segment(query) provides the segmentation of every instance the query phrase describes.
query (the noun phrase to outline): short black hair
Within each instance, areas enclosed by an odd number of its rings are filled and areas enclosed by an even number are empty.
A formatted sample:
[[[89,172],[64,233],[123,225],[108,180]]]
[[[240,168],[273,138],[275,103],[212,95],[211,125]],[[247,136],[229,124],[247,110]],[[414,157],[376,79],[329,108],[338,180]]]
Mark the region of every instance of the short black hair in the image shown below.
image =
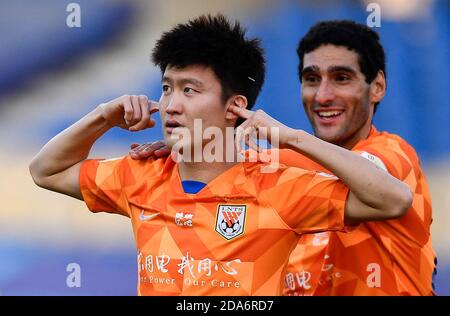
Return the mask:
[[[191,65],[200,65],[211,67],[221,84],[223,101],[226,101],[232,94],[242,94],[247,98],[249,110],[254,104],[265,80],[265,57],[259,39],[245,39],[245,31],[237,21],[232,25],[224,15],[218,14],[214,16],[203,15],[185,23],[176,25],[172,30],[165,32],[157,42],[152,54],[152,61],[164,73],[167,66],[181,68]]]
[[[320,22],[312,26],[304,37],[300,41],[297,49],[297,53],[299,58],[299,65],[298,69],[300,81],[302,80],[301,73],[303,69],[303,61],[304,55],[318,48],[323,45],[330,44],[337,46],[342,46],[357,53],[359,66],[365,77],[365,81],[369,84],[373,81],[379,71],[383,71],[386,79],[385,53],[383,47],[380,42],[380,37],[375,31],[365,25],[348,20],[332,20]],[[376,102],[374,112],[375,112],[378,104]]]

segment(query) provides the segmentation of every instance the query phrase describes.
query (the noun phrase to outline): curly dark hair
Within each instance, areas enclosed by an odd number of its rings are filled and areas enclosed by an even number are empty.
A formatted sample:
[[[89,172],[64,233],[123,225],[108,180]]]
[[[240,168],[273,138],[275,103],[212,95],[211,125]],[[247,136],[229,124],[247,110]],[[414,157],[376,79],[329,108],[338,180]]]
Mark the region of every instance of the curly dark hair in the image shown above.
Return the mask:
[[[241,94],[247,98],[249,110],[254,104],[265,80],[265,58],[259,39],[245,39],[245,31],[237,21],[232,25],[225,16],[219,14],[214,16],[208,15],[203,15],[185,23],[176,25],[173,29],[164,33],[157,42],[152,54],[152,61],[164,73],[167,66],[181,68],[191,65],[200,65],[211,67],[221,84],[222,88],[222,98],[225,102],[232,94]]]
[[[330,44],[337,46],[342,46],[357,53],[359,66],[365,77],[365,81],[369,84],[373,81],[379,70],[383,71],[386,79],[385,53],[383,47],[380,42],[380,37],[374,30],[364,25],[348,20],[332,20],[330,21],[323,21],[316,24],[310,28],[308,32],[300,41],[298,45],[297,52],[299,59],[298,73],[301,81],[302,79],[301,74],[303,67],[303,59],[304,55],[314,50],[323,45]],[[375,112],[378,104],[376,103],[374,110]]]

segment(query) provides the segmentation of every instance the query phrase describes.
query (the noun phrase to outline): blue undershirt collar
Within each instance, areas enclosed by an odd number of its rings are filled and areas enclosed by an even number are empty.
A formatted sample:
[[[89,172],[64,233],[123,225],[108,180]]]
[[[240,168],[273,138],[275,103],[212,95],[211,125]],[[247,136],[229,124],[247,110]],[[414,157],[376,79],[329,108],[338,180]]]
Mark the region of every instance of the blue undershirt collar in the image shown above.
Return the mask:
[[[207,184],[199,181],[189,180],[185,180],[183,181],[182,182],[182,186],[185,193],[194,194],[195,194],[202,190],[206,185]]]

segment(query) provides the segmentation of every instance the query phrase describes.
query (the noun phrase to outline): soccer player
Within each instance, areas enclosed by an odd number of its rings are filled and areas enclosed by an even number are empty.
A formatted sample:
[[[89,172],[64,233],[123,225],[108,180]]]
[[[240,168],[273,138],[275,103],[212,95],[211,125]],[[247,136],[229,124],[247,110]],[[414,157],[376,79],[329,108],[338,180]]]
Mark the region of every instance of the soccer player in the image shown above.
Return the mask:
[[[255,102],[264,80],[264,58],[258,40],[248,40],[239,24],[230,24],[224,16],[203,16],[175,27],[158,40],[152,55],[153,61],[162,71],[162,94],[158,103],[150,102],[147,97],[126,95],[102,104],[48,142],[30,163],[30,172],[37,185],[85,201],[90,210],[120,214],[130,218],[138,250],[138,295],[278,295],[282,293],[282,280],[290,253],[297,244],[300,234],[330,230],[348,230],[365,218],[388,219],[402,216],[412,203],[411,191],[406,185],[355,153],[323,141],[301,130],[294,130],[278,122],[261,111],[253,112],[249,110]],[[98,160],[87,159],[92,145],[109,129],[117,126],[135,132],[155,125],[150,115],[157,111],[161,114],[165,141],[174,154],[161,159],[133,160],[128,156],[116,159]],[[236,126],[239,118],[246,119],[242,127],[267,133],[267,139],[276,140],[281,146],[309,156],[337,176],[284,166],[262,174],[271,167],[270,163],[237,161],[241,138],[253,145],[242,132],[227,138],[226,132]],[[205,134],[215,130],[215,144],[233,149],[232,161],[227,160],[229,152],[223,149],[217,160],[209,161],[188,154],[200,148],[203,153],[210,143]],[[278,127],[275,135],[266,127]]]
[[[386,88],[385,54],[377,33],[364,25],[348,21],[326,21],[314,25],[300,41],[297,51],[299,59],[299,76],[302,86],[302,103],[315,135],[321,139],[351,150],[368,159],[408,185],[414,193],[413,206],[399,219],[363,223],[347,234],[336,232],[327,232],[302,236],[297,247],[292,253],[285,278],[284,295],[433,295],[432,276],[435,272],[435,253],[432,247],[430,232],[432,213],[431,200],[427,182],[414,148],[397,135],[378,131],[372,123],[377,106],[384,96]],[[310,170],[326,171],[324,167],[296,153],[290,152],[284,156],[284,163]]]
[[[363,25],[348,21],[324,21],[313,26],[300,42],[297,52],[299,57],[299,77],[302,84],[302,102],[313,129],[314,135],[326,141],[354,151],[373,162],[410,186],[415,195],[413,205],[403,217],[394,220],[363,223],[350,233],[330,232],[302,235],[299,244],[292,253],[285,277],[284,295],[433,295],[432,275],[436,274],[436,256],[431,244],[430,228],[432,217],[431,200],[427,182],[415,150],[402,138],[391,133],[378,131],[372,122],[377,106],[384,96],[386,88],[385,54],[377,33]],[[310,170],[329,172],[324,167],[296,152],[283,150],[279,154],[282,163]],[[159,157],[168,154],[168,150],[162,141],[150,144],[132,145],[131,158],[142,159],[152,156]]]

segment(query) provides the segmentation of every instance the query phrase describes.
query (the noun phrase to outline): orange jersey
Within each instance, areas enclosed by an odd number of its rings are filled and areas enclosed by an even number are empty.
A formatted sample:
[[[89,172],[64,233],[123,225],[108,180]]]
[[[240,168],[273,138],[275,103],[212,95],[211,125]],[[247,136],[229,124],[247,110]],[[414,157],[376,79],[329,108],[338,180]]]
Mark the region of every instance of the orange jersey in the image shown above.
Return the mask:
[[[198,194],[188,194],[183,191],[177,165],[170,157],[156,160],[136,161],[127,157],[109,160],[87,160],[82,164],[80,174],[80,188],[87,205],[92,212],[102,211],[119,214],[130,217],[138,252],[138,295],[282,295],[284,273],[291,251],[296,247],[300,234],[331,230],[344,230],[344,209],[348,188],[335,177],[327,177],[311,171],[288,167],[282,167],[273,173],[261,173],[262,163],[242,163],[235,165],[209,183]]]
[[[368,222],[358,225],[356,229],[348,233],[330,232],[303,235],[296,249],[292,252],[285,276],[284,295],[432,295],[432,274],[435,267],[435,254],[431,244],[430,227],[432,220],[431,200],[426,179],[421,169],[418,157],[413,148],[398,136],[384,132],[378,132],[373,125],[368,138],[359,142],[353,150],[385,169],[392,175],[408,184],[414,194],[413,205],[404,216],[399,219],[375,222]],[[282,164],[320,171],[327,171],[321,166],[301,155],[291,151],[280,151],[280,160]]]

